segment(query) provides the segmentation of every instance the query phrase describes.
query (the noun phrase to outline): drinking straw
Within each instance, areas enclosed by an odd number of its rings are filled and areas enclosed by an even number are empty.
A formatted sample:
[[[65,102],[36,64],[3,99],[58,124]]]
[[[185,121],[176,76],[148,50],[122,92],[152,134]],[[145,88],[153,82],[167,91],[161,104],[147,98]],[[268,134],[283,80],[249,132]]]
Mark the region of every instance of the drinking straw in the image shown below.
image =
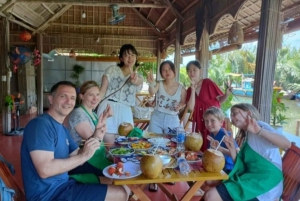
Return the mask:
[[[156,148],[153,152],[153,156],[155,154],[163,138],[161,137],[158,143]]]
[[[220,142],[219,143],[219,144],[215,150],[217,151],[225,137],[225,135],[224,135]]]

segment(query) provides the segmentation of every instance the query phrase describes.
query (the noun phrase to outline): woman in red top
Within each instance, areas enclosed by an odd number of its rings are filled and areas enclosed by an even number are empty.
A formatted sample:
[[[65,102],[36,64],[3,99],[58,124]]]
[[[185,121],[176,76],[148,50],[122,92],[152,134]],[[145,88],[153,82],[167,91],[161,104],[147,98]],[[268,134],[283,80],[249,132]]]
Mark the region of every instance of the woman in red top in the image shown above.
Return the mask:
[[[207,139],[209,132],[205,127],[205,123],[203,119],[203,114],[208,107],[214,106],[220,108],[220,104],[226,101],[230,92],[231,88],[230,86],[224,95],[217,85],[211,80],[207,78],[203,79],[202,76],[202,71],[201,66],[199,61],[195,60],[189,62],[186,67],[188,75],[192,82],[192,86],[188,88],[187,93],[186,101],[189,109],[194,110],[193,116],[193,131],[202,133],[203,140],[203,144],[200,151],[205,151],[208,147],[209,143]]]

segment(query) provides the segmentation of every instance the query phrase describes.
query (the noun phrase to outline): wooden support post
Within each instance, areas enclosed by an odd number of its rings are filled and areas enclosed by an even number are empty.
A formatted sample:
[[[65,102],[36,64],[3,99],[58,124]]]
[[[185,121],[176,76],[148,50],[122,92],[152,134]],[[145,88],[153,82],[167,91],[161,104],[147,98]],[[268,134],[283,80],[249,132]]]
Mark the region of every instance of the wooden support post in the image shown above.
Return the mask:
[[[208,77],[209,59],[209,37],[207,24],[205,22],[204,28],[202,33],[202,37],[201,40],[202,40],[201,44],[201,48],[199,56],[199,60],[201,64],[202,69],[202,76],[203,78],[207,78]]]
[[[299,132],[300,129],[300,119],[298,119],[296,123],[296,133],[295,131],[296,136],[300,136],[299,135],[300,130]]]
[[[42,57],[43,49],[43,37],[41,34],[37,34],[37,49],[40,51],[41,55],[41,62],[37,68],[37,88],[37,111],[38,115],[44,114],[43,113],[43,88],[44,90],[43,83],[43,55]]]
[[[259,111],[261,116],[261,120],[270,123],[271,100],[272,102],[273,84],[275,71],[275,67],[277,55],[277,42],[278,38],[277,36],[279,32],[280,13],[282,2],[282,0],[262,0],[261,16],[259,30],[259,35],[257,51],[256,63],[254,89],[253,100],[253,104]]]
[[[10,34],[10,26],[9,22],[7,18],[4,18],[3,23],[2,36],[1,41],[2,39],[2,53],[1,57],[2,65],[1,67],[3,68],[6,75],[6,84],[2,84],[6,86],[6,90],[7,91],[3,90],[3,96],[10,95],[11,93],[11,77],[10,62],[8,56],[7,56],[9,51],[10,45],[9,46]],[[8,107],[4,107],[2,111],[2,124],[3,134],[7,133],[11,131],[11,109]],[[4,97],[0,97],[3,98],[4,100]]]
[[[182,31],[181,33],[182,24],[181,20],[177,19],[176,24],[176,30],[175,47],[175,51],[174,62],[176,70],[176,81],[179,81],[180,73],[180,67],[181,53],[181,49],[180,45],[181,39],[180,41],[181,37],[181,35]]]

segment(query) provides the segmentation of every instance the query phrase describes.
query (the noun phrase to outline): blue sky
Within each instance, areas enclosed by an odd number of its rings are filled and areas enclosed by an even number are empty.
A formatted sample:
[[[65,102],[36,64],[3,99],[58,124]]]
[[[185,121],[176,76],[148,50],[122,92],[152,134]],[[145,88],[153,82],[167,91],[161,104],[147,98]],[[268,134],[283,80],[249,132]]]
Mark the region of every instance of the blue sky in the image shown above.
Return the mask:
[[[300,47],[300,30],[298,31],[287,34],[284,35],[283,40],[283,46],[289,46],[291,48],[295,47],[295,48],[299,49]],[[194,60],[195,58],[195,56],[186,56],[188,57],[183,57],[183,65],[185,66],[190,60]],[[243,45],[243,48],[251,48],[255,46],[257,46],[257,41],[255,42],[247,43]],[[173,58],[173,57],[169,59],[172,60]]]

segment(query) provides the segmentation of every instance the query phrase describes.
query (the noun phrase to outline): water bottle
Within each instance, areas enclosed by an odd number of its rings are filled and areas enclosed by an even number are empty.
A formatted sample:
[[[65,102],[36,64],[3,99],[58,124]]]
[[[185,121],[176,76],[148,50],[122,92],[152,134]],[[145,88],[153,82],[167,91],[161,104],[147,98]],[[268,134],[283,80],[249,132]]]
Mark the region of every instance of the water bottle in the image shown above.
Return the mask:
[[[185,151],[185,147],[184,145],[186,132],[185,131],[183,128],[177,128],[177,151],[180,152]]]
[[[188,175],[190,173],[191,169],[189,165],[184,157],[180,157],[177,159],[177,163],[181,174],[186,175]]]

